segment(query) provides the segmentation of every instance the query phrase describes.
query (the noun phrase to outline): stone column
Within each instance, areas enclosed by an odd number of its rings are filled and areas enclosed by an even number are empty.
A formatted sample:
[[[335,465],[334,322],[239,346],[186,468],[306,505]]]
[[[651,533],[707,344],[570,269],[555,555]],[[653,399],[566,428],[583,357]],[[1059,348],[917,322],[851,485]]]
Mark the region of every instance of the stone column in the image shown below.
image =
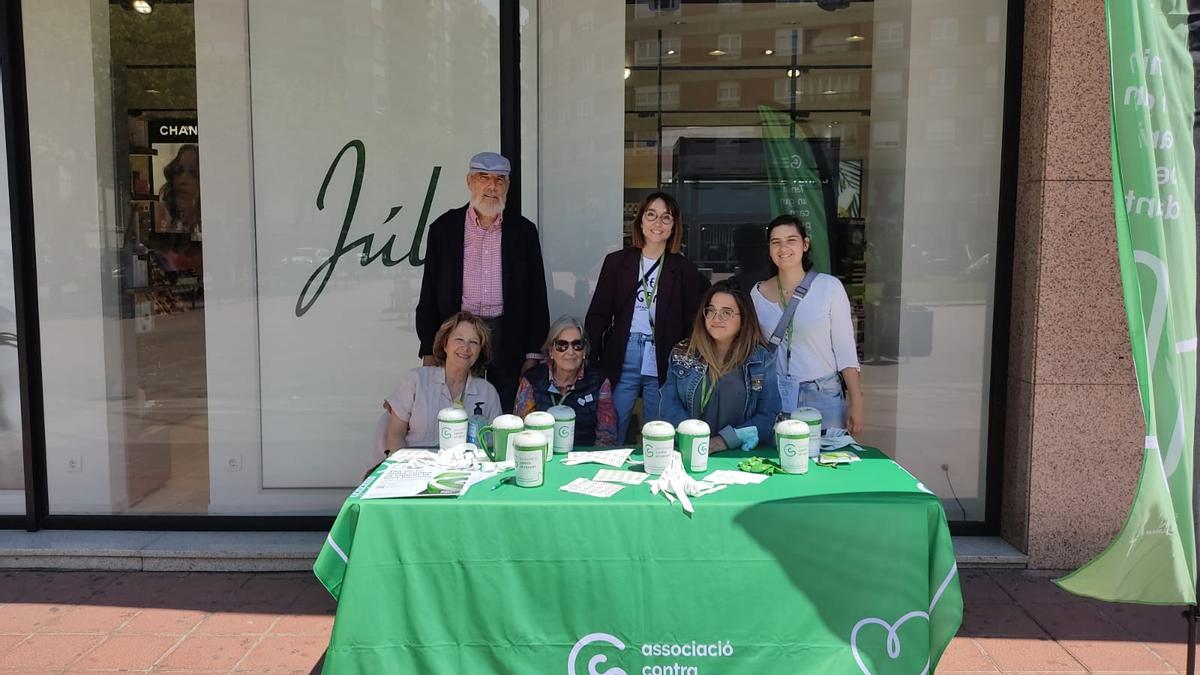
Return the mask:
[[[1028,554],[1030,568],[1056,569],[1075,568],[1102,550],[1120,528],[1131,501],[1141,459],[1144,433],[1124,314],[1116,249],[1109,141],[1109,79],[1103,2],[1096,0],[1027,0],[1025,12],[1018,190],[1015,223],[1000,223],[1015,230],[1002,519],[1002,537]]]

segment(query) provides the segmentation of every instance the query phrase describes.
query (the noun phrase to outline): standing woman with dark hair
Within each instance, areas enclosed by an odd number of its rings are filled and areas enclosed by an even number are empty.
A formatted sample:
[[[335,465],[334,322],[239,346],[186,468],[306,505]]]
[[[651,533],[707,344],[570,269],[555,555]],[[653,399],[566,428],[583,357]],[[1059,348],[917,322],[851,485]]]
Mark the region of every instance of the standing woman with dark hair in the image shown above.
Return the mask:
[[[777,269],[775,275],[756,285],[750,293],[764,334],[769,337],[775,333],[798,286],[806,281],[807,291],[797,304],[791,320],[784,328],[775,353],[783,412],[790,412],[799,407],[813,407],[822,413],[822,428],[844,427],[850,434],[857,434],[863,427],[863,399],[854,330],[849,300],[842,283],[834,276],[813,271],[808,230],[795,215],[778,216],[769,225],[767,234],[770,257]]]
[[[632,245],[605,258],[585,321],[586,333],[600,340],[596,355],[602,372],[613,386],[613,402],[618,419],[617,444],[625,442],[632,410],[638,397],[642,398],[645,421],[657,419],[660,399],[659,390],[666,377],[667,358],[671,347],[690,333],[701,295],[709,284],[694,265],[680,254],[683,239],[679,205],[672,196],[664,192],[654,192],[643,200],[632,223]]]
[[[781,409],[775,367],[765,345],[753,304],[744,292],[721,282],[708,289],[702,297],[703,307],[696,316],[691,337],[675,346],[670,355],[666,383],[662,390],[661,417],[676,426],[688,418],[704,420],[715,433],[710,439],[709,452],[737,449],[751,450],[760,442],[772,442],[774,422]]]

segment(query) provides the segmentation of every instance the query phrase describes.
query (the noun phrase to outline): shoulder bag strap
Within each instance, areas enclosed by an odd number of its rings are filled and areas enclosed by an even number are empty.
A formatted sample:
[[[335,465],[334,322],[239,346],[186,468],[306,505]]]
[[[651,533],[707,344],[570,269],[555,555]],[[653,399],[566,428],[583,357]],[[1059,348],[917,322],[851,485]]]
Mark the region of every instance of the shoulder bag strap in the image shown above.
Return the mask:
[[[769,351],[774,352],[783,340],[799,303],[807,294],[818,273],[810,269],[796,288],[777,325],[769,340],[767,347]]]

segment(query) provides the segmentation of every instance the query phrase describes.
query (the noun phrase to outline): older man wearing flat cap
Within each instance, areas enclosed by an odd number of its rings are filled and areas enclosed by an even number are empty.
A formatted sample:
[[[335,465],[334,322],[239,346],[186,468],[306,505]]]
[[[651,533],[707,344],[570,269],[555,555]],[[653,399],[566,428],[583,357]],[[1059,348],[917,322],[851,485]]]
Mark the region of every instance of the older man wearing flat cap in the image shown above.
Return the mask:
[[[482,317],[492,331],[493,357],[486,377],[496,388],[505,412],[511,412],[521,372],[537,363],[549,322],[544,270],[536,225],[518,214],[504,214],[511,167],[509,160],[498,153],[482,152],[470,159],[466,180],[470,196],[469,204],[442,214],[429,227],[421,292],[416,311],[416,326],[424,365],[433,365],[432,346],[440,323],[458,311],[467,311]]]

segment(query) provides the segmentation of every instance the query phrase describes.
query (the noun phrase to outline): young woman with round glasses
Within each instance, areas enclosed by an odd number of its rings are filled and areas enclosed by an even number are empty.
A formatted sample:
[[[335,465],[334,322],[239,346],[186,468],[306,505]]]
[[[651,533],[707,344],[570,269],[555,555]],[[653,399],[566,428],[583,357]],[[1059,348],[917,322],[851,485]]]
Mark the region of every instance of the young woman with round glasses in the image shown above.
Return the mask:
[[[562,316],[553,322],[543,349],[546,361],[529,369],[521,376],[513,413],[523,416],[536,410],[547,411],[551,406],[564,405],[571,407],[575,413],[575,445],[611,447],[616,444],[617,420],[613,405],[611,386],[599,369],[586,367],[588,341],[581,322],[574,316]]]
[[[662,390],[661,418],[675,425],[688,418],[704,420],[715,433],[710,440],[710,452],[738,449],[750,450],[758,443],[770,443],[773,436],[773,424],[781,408],[774,364],[764,342],[753,304],[744,292],[723,284],[715,284],[703,294],[690,338],[679,343],[671,350],[666,382]]]
[[[643,402],[643,422],[656,419],[660,401],[659,390],[666,377],[667,357],[673,345],[690,333],[701,293],[709,286],[694,264],[679,253],[683,242],[683,226],[677,201],[666,192],[653,192],[642,201],[631,225],[631,246],[606,256],[586,317],[587,332],[600,341],[597,354],[601,370],[613,385],[614,404],[618,417],[617,442],[625,440],[633,408],[639,396]]]

